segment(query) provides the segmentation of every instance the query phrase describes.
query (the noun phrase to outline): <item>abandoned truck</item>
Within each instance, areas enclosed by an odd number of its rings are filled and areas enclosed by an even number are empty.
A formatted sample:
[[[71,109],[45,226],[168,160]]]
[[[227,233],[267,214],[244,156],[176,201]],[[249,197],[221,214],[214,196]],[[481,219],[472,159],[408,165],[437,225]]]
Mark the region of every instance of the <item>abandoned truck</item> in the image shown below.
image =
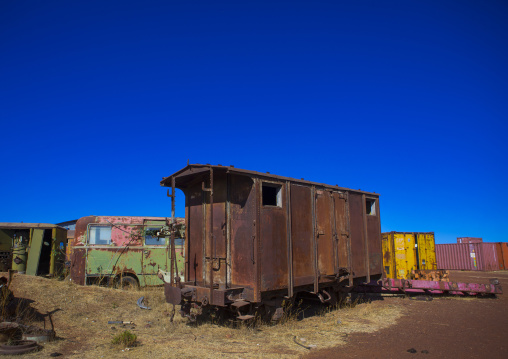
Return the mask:
[[[161,181],[162,186],[171,187],[174,214],[175,188],[182,190],[185,195],[186,234],[184,282],[177,276],[164,273],[166,302],[181,306],[180,314],[194,320],[198,315],[213,311],[232,314],[239,320],[251,319],[257,313],[273,320],[279,319],[284,313],[283,302],[294,299],[299,292],[313,293],[323,302],[334,302],[341,293],[346,293],[358,284],[380,279],[383,271],[381,235],[378,194],[235,168],[231,166],[191,164]]]
[[[170,256],[169,242],[165,236],[157,236],[157,232],[167,225],[166,217],[124,217],[102,216],[87,216],[79,219],[76,224],[75,235],[71,243],[70,266],[70,275],[73,282],[83,285],[99,282],[118,285],[122,287],[163,285],[163,281],[156,276],[159,270],[168,270]],[[184,254],[183,225],[184,219],[178,218],[176,222],[178,226],[174,262],[182,270],[178,270],[178,275],[183,275],[183,260]]]

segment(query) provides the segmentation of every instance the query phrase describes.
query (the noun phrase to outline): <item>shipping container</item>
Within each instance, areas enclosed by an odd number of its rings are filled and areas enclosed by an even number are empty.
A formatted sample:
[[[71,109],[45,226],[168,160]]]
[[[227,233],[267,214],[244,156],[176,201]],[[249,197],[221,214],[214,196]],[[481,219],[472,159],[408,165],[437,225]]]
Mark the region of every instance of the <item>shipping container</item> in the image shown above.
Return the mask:
[[[162,285],[163,281],[158,276],[158,270],[168,271],[171,256],[170,244],[166,236],[158,237],[156,233],[168,224],[166,217],[131,217],[109,216],[87,216],[79,219],[76,224],[74,237],[72,243],[70,271],[72,281],[77,284],[83,285],[100,282],[114,283],[123,286],[151,286]],[[184,266],[183,262],[184,254],[184,218],[177,218],[176,221],[180,226],[181,235],[177,237],[175,254],[178,274],[183,277]]]
[[[495,243],[459,243],[455,244],[436,244],[436,253],[438,269],[453,270],[468,270],[491,271],[499,270],[500,268],[498,257],[498,253]]]
[[[457,238],[457,243],[482,243],[483,241],[483,239],[482,238],[472,237],[461,237]]]
[[[274,315],[273,320],[281,313],[284,300],[293,299],[298,292],[311,292],[323,301],[330,301],[340,293],[347,291],[356,284],[380,279],[382,275],[382,251],[378,194],[264,173],[239,169],[232,166],[191,164],[162,180],[161,186],[171,187],[173,201],[175,188],[182,190],[185,196],[186,230],[186,261],[185,282],[176,284],[170,276],[165,286],[165,295],[169,303],[182,305],[181,314],[192,318],[191,308],[214,308],[230,311],[242,319],[252,318],[253,312],[262,307]]]
[[[384,274],[386,278],[403,279],[413,279],[414,271],[431,271],[437,269],[434,236],[433,232],[426,233],[420,232],[390,232],[382,234],[383,238],[383,258]]]

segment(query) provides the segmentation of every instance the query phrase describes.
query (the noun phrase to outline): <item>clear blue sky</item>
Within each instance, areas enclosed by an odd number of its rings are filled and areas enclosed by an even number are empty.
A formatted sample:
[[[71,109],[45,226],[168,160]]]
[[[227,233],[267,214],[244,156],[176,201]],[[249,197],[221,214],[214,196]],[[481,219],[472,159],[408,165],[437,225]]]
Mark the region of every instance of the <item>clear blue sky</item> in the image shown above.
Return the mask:
[[[382,231],[436,231],[437,242],[454,242],[457,236],[477,236],[489,241],[507,241],[508,69],[508,2],[502,1],[130,1],[38,1],[5,0],[0,2],[0,221],[59,222],[89,215],[170,215],[170,202],[158,181],[191,162],[227,165],[381,193]],[[180,200],[177,214],[183,215],[183,204]]]

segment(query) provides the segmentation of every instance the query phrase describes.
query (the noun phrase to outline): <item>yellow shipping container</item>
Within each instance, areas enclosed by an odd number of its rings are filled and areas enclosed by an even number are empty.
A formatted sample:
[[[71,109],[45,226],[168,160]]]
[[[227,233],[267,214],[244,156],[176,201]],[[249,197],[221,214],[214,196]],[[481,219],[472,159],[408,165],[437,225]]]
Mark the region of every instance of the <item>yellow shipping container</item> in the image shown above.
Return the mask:
[[[390,232],[388,233],[383,233],[383,258],[384,274],[386,278],[405,279],[413,279],[413,271],[420,270],[437,270],[435,247],[434,233],[408,232]]]

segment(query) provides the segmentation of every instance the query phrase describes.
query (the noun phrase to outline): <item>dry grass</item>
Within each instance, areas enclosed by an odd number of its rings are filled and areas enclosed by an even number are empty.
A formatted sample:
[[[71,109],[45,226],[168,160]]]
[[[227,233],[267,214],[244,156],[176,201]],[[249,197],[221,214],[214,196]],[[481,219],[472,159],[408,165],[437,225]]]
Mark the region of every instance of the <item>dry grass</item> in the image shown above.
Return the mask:
[[[380,301],[347,306],[338,310],[325,309],[313,316],[298,319],[293,316],[287,319],[283,324],[273,325],[262,324],[254,328],[243,326],[237,328],[215,324],[211,321],[197,325],[191,325],[177,314],[173,323],[169,323],[170,304],[165,303],[162,287],[135,291],[125,291],[94,286],[81,287],[68,282],[21,275],[15,275],[11,288],[15,296],[33,300],[32,307],[42,314],[54,310],[53,319],[57,336],[62,339],[44,345],[44,349],[40,353],[26,355],[33,358],[47,356],[54,351],[77,358],[119,358],[158,357],[171,358],[175,357],[194,358],[296,358],[309,351],[294,343],[294,336],[302,344],[320,349],[343,344],[350,333],[359,332],[372,332],[395,323],[402,311],[398,305],[389,305]],[[127,329],[137,336],[138,347],[128,349],[111,344],[113,338]],[[142,310],[136,304],[137,298],[144,296],[152,310]],[[136,325],[107,325],[110,320],[132,321]],[[42,326],[42,321],[34,324]]]

